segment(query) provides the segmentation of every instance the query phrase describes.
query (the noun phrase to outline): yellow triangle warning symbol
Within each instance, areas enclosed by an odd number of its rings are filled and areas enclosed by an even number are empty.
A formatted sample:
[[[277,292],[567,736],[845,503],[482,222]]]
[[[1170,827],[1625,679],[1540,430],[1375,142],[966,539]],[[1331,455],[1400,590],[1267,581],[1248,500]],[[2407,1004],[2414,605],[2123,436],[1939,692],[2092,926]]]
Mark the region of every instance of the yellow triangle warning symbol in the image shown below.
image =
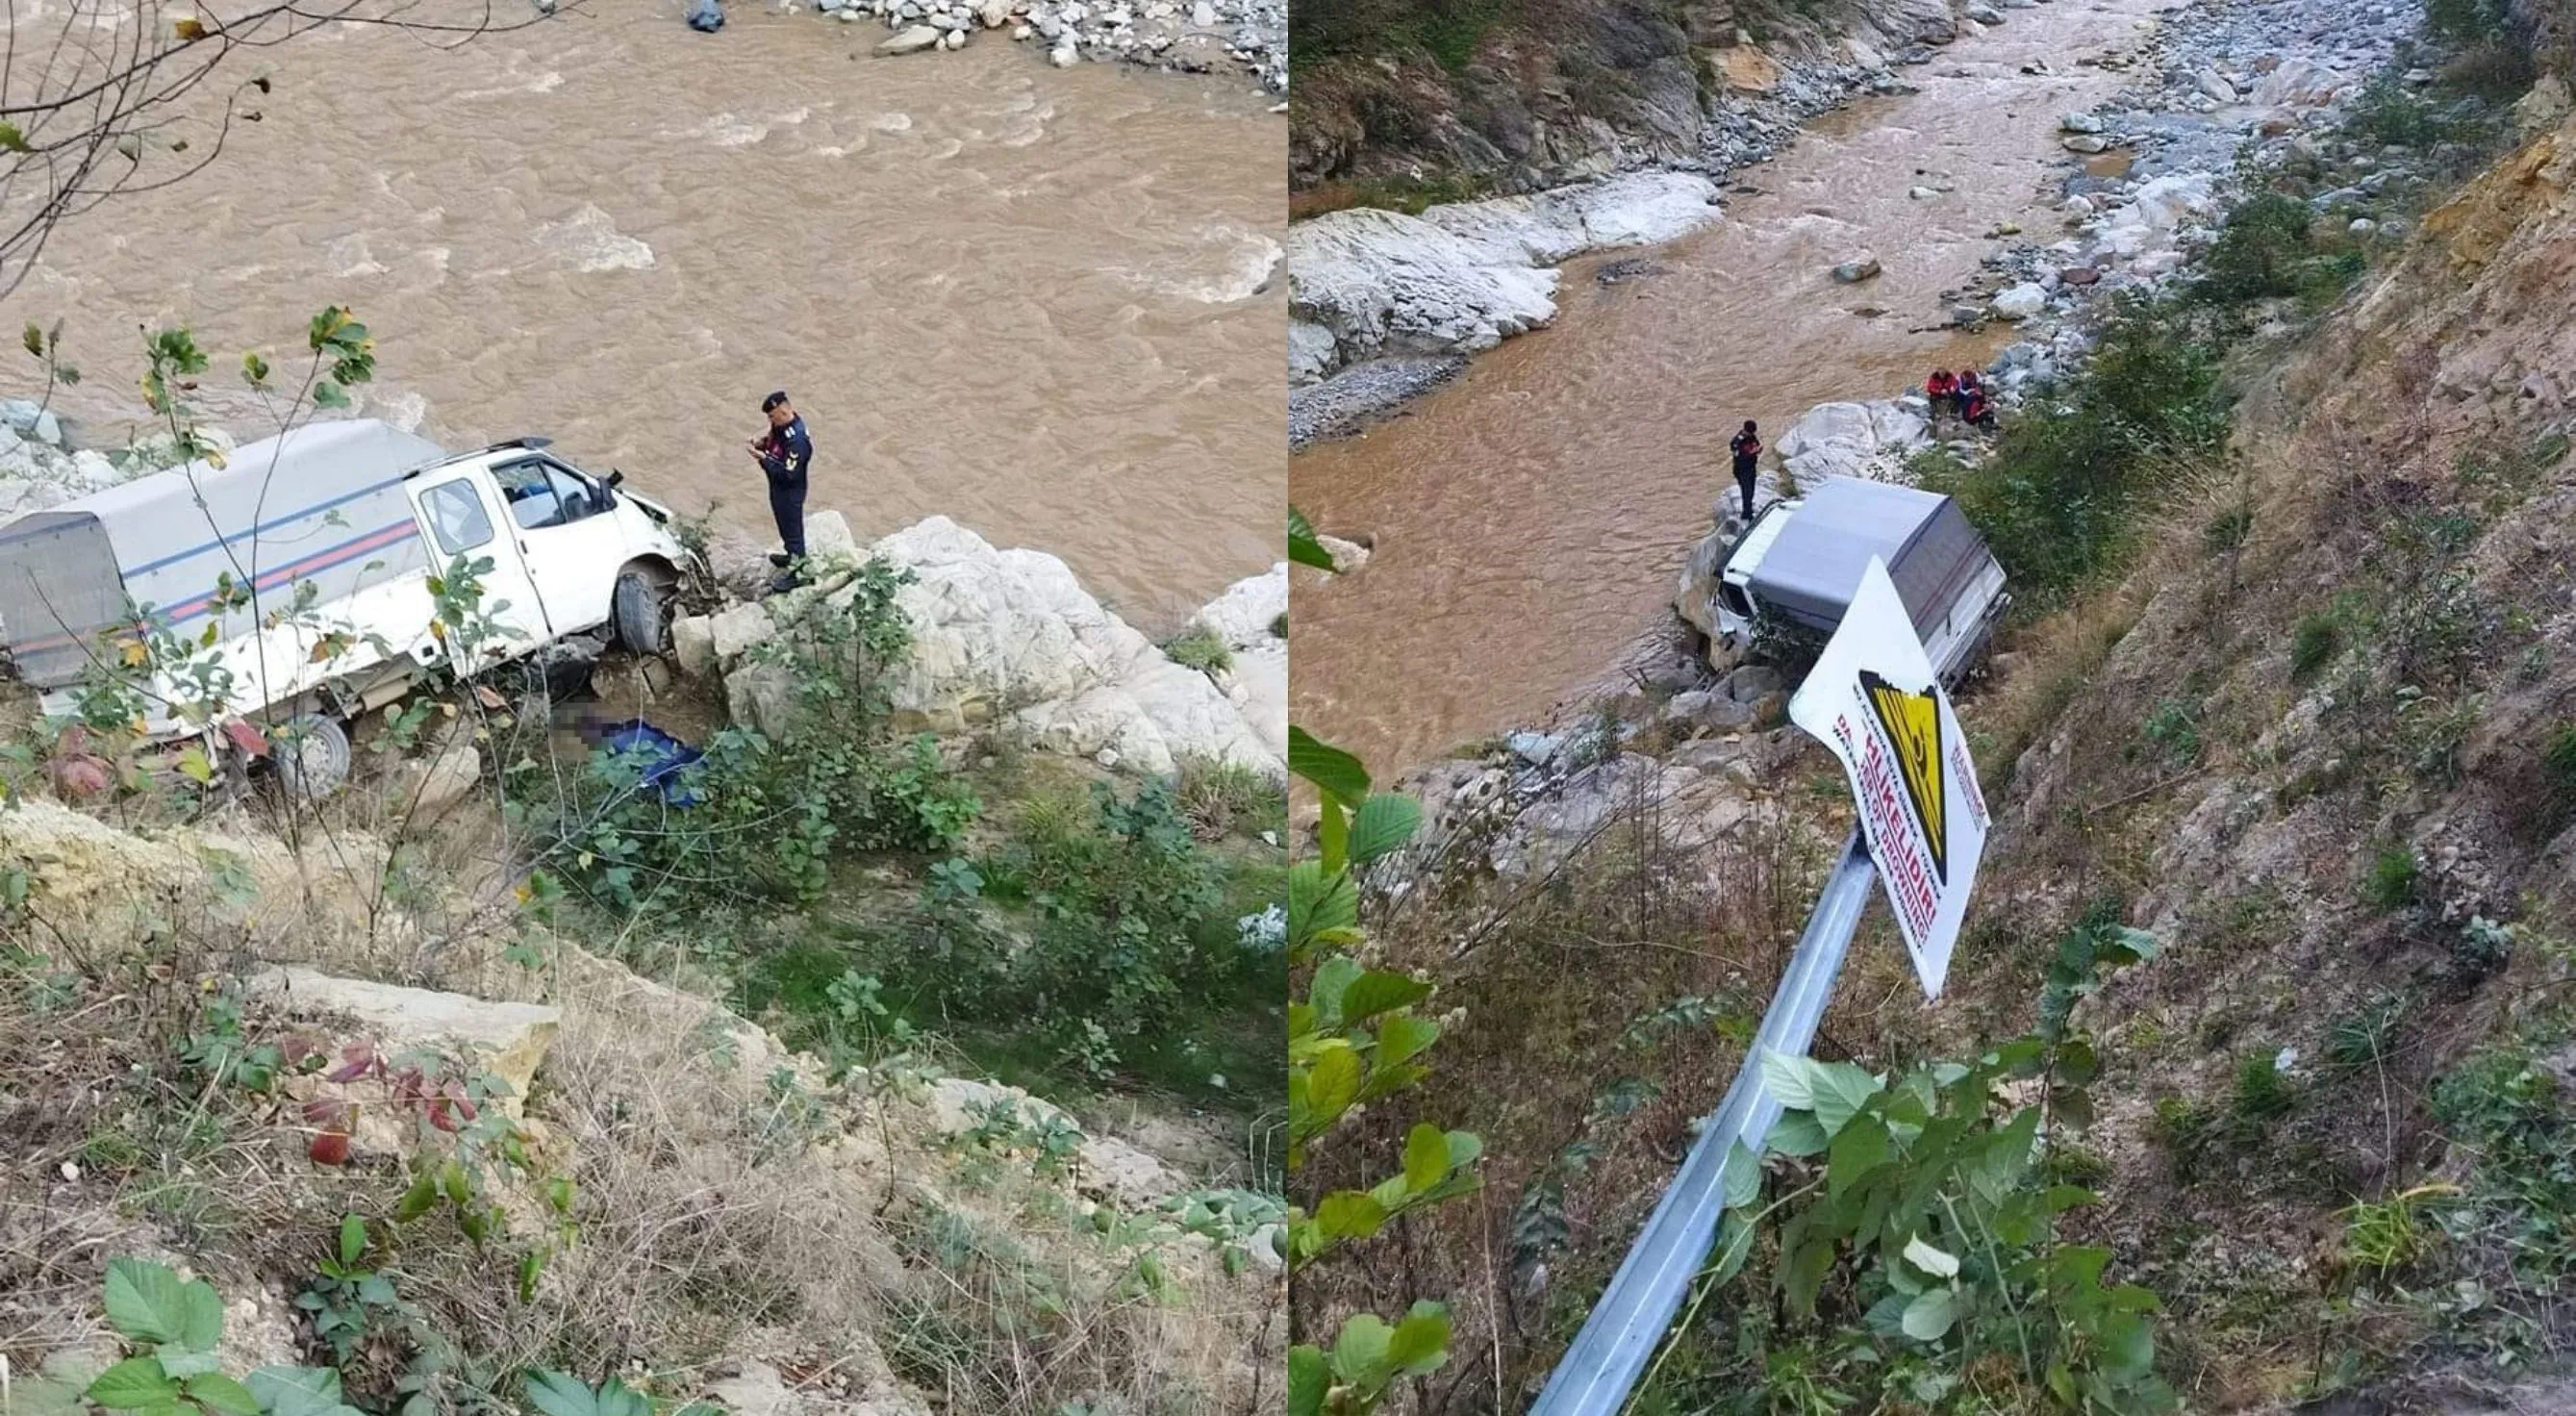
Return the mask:
[[[1945,800],[1938,700],[1930,689],[1915,693],[1895,687],[1865,669],[1859,675],[1865,695],[1895,752],[1906,793],[1925,838],[1936,874],[1946,883],[1946,833],[1943,810]]]

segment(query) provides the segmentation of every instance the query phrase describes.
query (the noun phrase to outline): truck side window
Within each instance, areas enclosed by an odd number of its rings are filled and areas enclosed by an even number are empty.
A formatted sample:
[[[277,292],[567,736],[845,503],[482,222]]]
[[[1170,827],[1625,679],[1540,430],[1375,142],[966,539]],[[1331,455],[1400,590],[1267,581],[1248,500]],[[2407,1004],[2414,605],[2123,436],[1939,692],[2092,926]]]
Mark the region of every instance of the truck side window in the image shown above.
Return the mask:
[[[563,508],[555,524],[564,524],[580,520],[606,509],[608,504],[596,486],[580,475],[558,464],[548,463],[544,465],[545,473]]]
[[[1753,611],[1745,594],[1740,588],[1730,583],[1722,583],[1719,592],[1727,608],[1737,616],[1748,619],[1753,618]]]
[[[523,461],[493,467],[492,473],[517,524],[524,529],[536,529],[559,524],[563,518],[561,501],[541,462]]]
[[[493,529],[481,497],[467,479],[459,478],[441,484],[426,491],[421,500],[441,549],[448,556],[460,555],[492,540]]]

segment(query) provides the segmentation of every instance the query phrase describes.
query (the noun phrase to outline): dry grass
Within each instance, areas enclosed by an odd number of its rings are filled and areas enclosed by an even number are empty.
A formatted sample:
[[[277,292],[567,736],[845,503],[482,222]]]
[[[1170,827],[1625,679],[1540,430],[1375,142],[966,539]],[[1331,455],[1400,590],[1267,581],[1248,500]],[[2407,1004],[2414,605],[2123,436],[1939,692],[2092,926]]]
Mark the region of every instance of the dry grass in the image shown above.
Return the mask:
[[[2497,972],[2463,961],[2460,927],[2472,913],[2519,920],[2545,939],[2566,921],[2564,849],[2527,825],[2537,748],[2569,699],[2576,623],[2558,592],[2576,509],[2567,463],[2535,463],[2533,424],[2511,400],[2419,396],[2453,349],[2439,332],[2467,309],[2422,271],[2403,297],[2348,311],[2268,376],[2242,414],[2238,447],[2252,517],[2240,544],[2220,555],[2200,506],[2183,504],[2146,536],[2133,574],[2022,636],[2020,668],[1966,710],[2018,771],[1993,793],[1999,818],[1948,1030],[1959,1037],[2026,1012],[2050,938],[2096,897],[2163,935],[2165,956],[2109,989],[2090,1016],[2106,1038],[2100,1121],[2082,1141],[2110,1167],[2100,1238],[2149,1257],[2172,1314],[2173,1368],[2196,1406],[2225,1410],[2279,1399],[2346,1352],[2371,1371],[2428,1360],[2415,1343],[2442,1324],[2363,1301],[2323,1260],[2350,1199],[2393,1193],[2459,1161],[2428,1123],[2426,1088],[2553,983],[2557,965],[2526,945]],[[2181,1168],[2171,1117],[2225,1115],[2239,1064],[2292,1047],[2315,1070],[2331,1029],[2395,996],[2407,1004],[2390,1050],[2373,1067],[2303,1076],[2293,1111]],[[2421,855],[2429,904],[2383,913],[2364,904],[2360,881],[2373,854],[2397,844]],[[2198,725],[2197,757],[2185,767],[2139,741],[2141,721],[2166,697],[2185,701]],[[2292,632],[2303,616],[2347,615],[2334,659],[2306,676],[2290,671]],[[2479,337],[2508,342],[2552,328],[2554,313],[2517,328],[2472,311]],[[2441,585],[2456,574],[2467,589],[2425,646]]]
[[[1282,1358],[1276,1283],[1224,1276],[1204,1242],[1129,1224],[1098,1225],[1064,1186],[1017,1163],[946,1154],[912,1088],[828,1087],[818,1069],[717,1008],[536,933],[472,933],[478,911],[447,896],[377,897],[383,917],[455,923],[456,934],[374,927],[367,881],[334,897],[346,912],[309,912],[260,891],[257,871],[297,862],[264,848],[228,889],[214,882],[195,832],[145,840],[37,806],[0,817],[0,863],[31,872],[29,907],[0,917],[0,1351],[27,1371],[47,1352],[98,1339],[98,1292],[108,1258],[137,1253],[183,1263],[266,1310],[250,1362],[319,1357],[280,1303],[309,1280],[344,1211],[386,1217],[405,1180],[389,1161],[329,1171],[306,1162],[300,1117],[242,1089],[209,1085],[179,1061],[209,999],[258,959],[288,958],[349,975],[544,997],[565,1010],[562,1032],[527,1104],[540,1171],[576,1182],[579,1241],[549,1262],[532,1302],[518,1300],[513,1253],[476,1248],[442,1212],[405,1227],[378,1261],[458,1362],[450,1379],[499,1390],[526,1366],[559,1366],[591,1378],[639,1366],[663,1393],[692,1396],[745,1360],[765,1360],[810,1395],[948,1412],[1047,1411],[1074,1400],[1132,1412],[1252,1411]],[[523,1237],[542,1232],[534,1191],[502,1197]],[[538,972],[496,957],[507,939],[535,940],[549,960]],[[253,1039],[281,1037],[289,1021],[250,1005],[243,1029]],[[398,1335],[377,1350],[387,1380],[416,1346]],[[491,849],[466,826],[456,859]]]
[[[1607,1275],[1689,1144],[1691,1123],[1713,1109],[1741,1058],[1740,1027],[1760,1014],[1832,843],[1780,828],[1777,814],[1720,840],[1638,790],[1565,857],[1519,881],[1496,880],[1477,864],[1502,822],[1471,809],[1447,825],[1428,875],[1371,923],[1374,937],[1398,966],[1430,968],[1442,982],[1431,1009],[1454,1014],[1431,1057],[1432,1079],[1319,1150],[1304,1184],[1317,1190],[1370,1182],[1398,1166],[1405,1129],[1420,1119],[1479,1134],[1485,1148],[1483,1193],[1413,1218],[1375,1254],[1300,1274],[1294,1301],[1301,1333],[1328,1334],[1350,1310],[1385,1311],[1388,1292],[1444,1300],[1453,1316],[1452,1361],[1430,1384],[1419,1411],[1462,1413],[1512,1407],[1526,1383],[1544,1375],[1582,1313],[1583,1294]],[[1846,1021],[1834,1039],[1870,1025]],[[1558,1223],[1563,1245],[1542,1236]]]

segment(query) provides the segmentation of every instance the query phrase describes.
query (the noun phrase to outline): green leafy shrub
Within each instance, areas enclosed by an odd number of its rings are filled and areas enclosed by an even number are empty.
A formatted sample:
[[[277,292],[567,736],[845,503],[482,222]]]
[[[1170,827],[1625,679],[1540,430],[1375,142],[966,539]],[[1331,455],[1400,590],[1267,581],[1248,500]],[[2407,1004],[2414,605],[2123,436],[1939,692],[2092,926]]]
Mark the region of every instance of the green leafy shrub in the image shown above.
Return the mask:
[[[389,1277],[360,1266],[370,1242],[368,1227],[361,1215],[345,1215],[333,1255],[320,1263],[314,1276],[295,1300],[295,1306],[310,1316],[316,1338],[330,1347],[339,1363],[345,1365],[368,1332],[376,1326],[379,1314],[392,1315],[400,1309],[400,1300]]]
[[[784,734],[774,738],[746,725],[718,730],[668,793],[646,784],[647,761],[602,746],[566,791],[531,761],[512,774],[509,812],[538,829],[548,864],[569,874],[598,902],[621,911],[682,911],[724,901],[779,896],[811,902],[824,892],[835,855],[873,851],[942,851],[954,846],[982,812],[973,788],[944,765],[935,739],[925,734],[899,740],[891,731],[886,679],[910,650],[910,626],[895,597],[912,573],[879,560],[858,567],[842,590],[814,605],[791,627],[759,650],[761,664],[788,677],[793,701]]]
[[[2355,139],[2371,146],[2428,147],[2449,136],[2450,126],[2431,103],[2408,87],[2395,72],[2383,71],[2369,80],[2347,110],[2344,128]]]
[[[2342,636],[2339,623],[2331,614],[2315,613],[2303,617],[2294,628],[2290,660],[2291,677],[2294,682],[2304,682],[2311,678],[2340,652]]]
[[[2507,0],[2428,0],[2425,9],[2425,27],[2432,35],[2453,41],[2472,42],[2504,36],[2511,25],[2511,8]]]
[[[1209,673],[1224,671],[1232,666],[1232,651],[1222,638],[1203,627],[1194,626],[1161,646],[1168,659],[1183,666]]]
[[[2459,1187],[2444,1182],[2413,1187],[2381,1202],[2357,1202],[2340,1213],[2345,1226],[2341,1260],[2354,1269],[2369,1269],[2380,1279],[2418,1267],[2439,1245],[2443,1235],[2434,1220],[2434,1211],[2444,1202],[2459,1194]]]
[[[2242,1125],[2249,1127],[2287,1114],[2296,1105],[2296,1091],[2279,1069],[2274,1055],[2268,1052],[2245,1057],[2238,1066],[2230,1099],[2230,1113]]]
[[[1282,786],[1257,770],[1232,761],[1195,759],[1182,761],[1174,791],[1176,807],[1203,840],[1215,841],[1233,835],[1284,832],[1286,824],[1286,794]]]
[[[2450,950],[2450,981],[2456,989],[2465,991],[2502,970],[2510,958],[2516,934],[2512,927],[2480,915],[2471,918],[2452,939]]]
[[[2266,193],[2250,199],[2230,212],[2205,256],[2193,285],[2194,298],[2213,303],[2232,303],[2299,293],[2316,250],[2311,235],[2315,215],[2307,201],[2285,193]]]
[[[1924,486],[1955,496],[2009,573],[2024,604],[2043,609],[2122,562],[2136,509],[2193,461],[2217,454],[2228,425],[2217,387],[2217,347],[2182,305],[2130,296],[2116,307],[2092,359],[2080,373],[2008,426],[1990,458],[1973,467],[1925,463]]]
[[[2531,23],[2532,11],[2506,0],[2429,0],[2426,9],[2427,32],[2460,46],[2458,54],[2441,70],[2443,83],[2494,106],[2509,103],[2530,87],[2540,72],[2540,45]],[[2565,62],[2567,43],[2562,34],[2554,60]]]
[[[2224,555],[2242,548],[2250,537],[2254,521],[2254,511],[2250,505],[2239,503],[2220,510],[2203,528],[2204,548],[2214,555]]]
[[[2435,1080],[2431,1092],[2433,1116],[2443,1135],[2472,1158],[2469,1201],[2479,1216],[2482,1237],[2500,1244],[2517,1272],[2543,1277],[2576,1272],[2576,1231],[2565,1218],[2576,1211],[2576,1127],[2569,1124],[2556,1078],[2517,1040],[2481,1051]]]
[[[567,799],[552,804],[553,820],[541,821],[544,801],[523,796],[513,807],[553,837],[545,857],[584,884],[593,900],[622,911],[684,911],[722,901],[771,896],[811,901],[824,892],[836,852],[946,849],[961,839],[982,808],[970,785],[943,767],[935,740],[924,734],[897,744],[799,736],[778,743],[749,728],[727,727],[711,735],[700,760],[679,773],[678,785],[698,802],[679,806],[643,783],[647,765],[633,755],[598,749]],[[529,771],[519,781],[541,789],[545,779]]]
[[[2545,738],[2539,757],[2543,784],[2544,816],[2552,826],[2562,826],[2576,815],[2576,720],[2559,724]]]
[[[1048,1016],[1094,1020],[1115,1038],[1153,1031],[1189,986],[1207,985],[1223,963],[1198,946],[1197,925],[1222,907],[1219,882],[1165,781],[1150,781],[1124,799],[1106,784],[1096,784],[1081,811],[1023,821],[1019,835],[981,863],[986,893],[1002,901],[1023,903],[1038,915],[1034,937],[1011,965],[1002,985],[980,1001],[958,996],[951,1003],[978,1012],[1043,1008]]]
[[[2163,750],[2169,759],[2179,764],[2197,761],[2203,748],[2199,717],[2192,702],[2181,699],[2165,699],[2158,703],[2145,722],[2143,732],[2148,741]]]
[[[2210,1153],[2222,1145],[2229,1134],[2222,1117],[2187,1098],[2169,1095],[2154,1102],[2151,1133],[2157,1144],[2167,1152],[2176,1180],[2188,1184],[2198,1178]]]
[[[2365,879],[2363,894],[2366,903],[2383,912],[2392,912],[2412,907],[2419,902],[2422,882],[2419,859],[2410,847],[2392,846],[2380,850],[2373,859]]]
[[[2361,1009],[2337,1019],[2327,1030],[2324,1052],[2328,1064],[2339,1070],[2349,1072],[2379,1066],[2389,1055],[2407,1010],[2407,1000],[2402,994],[2380,994]]]
[[[1402,849],[1421,824],[1421,807],[1407,797],[1373,792],[1370,776],[1358,759],[1291,726],[1289,769],[1316,787],[1321,804],[1316,853],[1290,868],[1287,951],[1293,979],[1288,1034],[1288,1170],[1294,1182],[1315,1142],[1354,1121],[1356,1108],[1384,1106],[1428,1076],[1425,1056],[1441,1034],[1439,1023],[1414,1011],[1433,993],[1428,982],[1362,965],[1358,872]],[[1365,1189],[1308,1190],[1289,1210],[1287,1255],[1291,1274],[1372,1241],[1398,1216],[1470,1193],[1480,1185],[1481,1140],[1422,1120],[1407,1131],[1399,1171]],[[1346,1318],[1329,1346],[1301,1342],[1288,1353],[1288,1399],[1291,1412],[1369,1416],[1399,1377],[1425,1375],[1446,1362],[1450,1328],[1443,1305],[1424,1299],[1393,1324],[1369,1312]],[[1302,517],[1291,511],[1290,558],[1304,565],[1323,557]]]
[[[2050,1160],[2061,1127],[2082,1127],[2099,1061],[2092,1040],[2072,1025],[2079,1002],[2099,988],[2104,972],[2152,955],[2152,937],[2107,922],[2073,930],[2062,941],[2041,1001],[2039,1029],[1967,1063],[1932,1063],[1883,1077],[1855,1065],[1765,1052],[1758,1061],[1766,1089],[1784,1108],[1760,1159],[1739,1144],[1724,1166],[1726,1205],[1710,1270],[1640,1390],[1648,1409],[1699,1409],[1739,1391],[1762,1391],[1773,1410],[1935,1409],[1974,1372],[1982,1403],[1995,1409],[2061,1408],[2122,1413],[2169,1409],[2172,1399],[2154,1374],[2156,1295],[2137,1285],[2105,1283],[2109,1250],[2063,1242],[2056,1216],[2096,1201],[2091,1191],[2058,1180]],[[1717,1354],[1689,1336],[1704,1329],[1697,1314],[1766,1248],[1773,1254],[1768,1290],[1737,1305],[1734,1342]],[[1687,1345],[1697,1372],[1665,1370]]]

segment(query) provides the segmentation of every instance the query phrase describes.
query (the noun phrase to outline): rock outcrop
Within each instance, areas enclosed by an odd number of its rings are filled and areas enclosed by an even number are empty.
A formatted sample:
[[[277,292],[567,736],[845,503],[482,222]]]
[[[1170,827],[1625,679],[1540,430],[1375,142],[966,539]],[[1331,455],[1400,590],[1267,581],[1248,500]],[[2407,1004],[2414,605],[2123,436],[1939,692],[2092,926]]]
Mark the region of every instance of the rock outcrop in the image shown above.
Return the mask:
[[[1191,758],[1231,761],[1271,775],[1284,773],[1285,730],[1270,735],[1246,714],[1258,695],[1248,686],[1241,705],[1205,673],[1177,663],[1084,590],[1060,558],[1030,549],[999,550],[946,517],[932,517],[874,543],[866,554],[912,571],[915,578],[897,597],[913,629],[913,646],[888,686],[898,723],[908,729],[953,732],[999,727],[1033,748],[1098,759],[1105,765],[1162,775]],[[775,733],[790,714],[794,689],[785,669],[751,653],[811,613],[847,604],[853,594],[844,572],[802,590],[674,625],[675,654],[686,672],[722,676],[735,718]],[[1279,700],[1284,703],[1284,648],[1279,647]],[[1245,645],[1267,663],[1270,651],[1248,638]]]
[[[1898,400],[1876,400],[1867,402],[1830,402],[1813,406],[1795,422],[1776,444],[1783,467],[1801,485],[1829,476],[1865,477],[1874,480],[1895,480],[1905,458],[1930,442],[1927,419]]]
[[[542,1004],[488,1001],[464,995],[334,976],[302,967],[279,967],[250,978],[246,987],[252,995],[271,998],[295,1017],[347,1018],[385,1056],[422,1051],[465,1062],[506,1084],[500,1103],[514,1117],[561,1025],[560,1010]]]
[[[40,404],[24,400],[0,401],[0,521],[28,512],[49,508],[150,472],[187,462],[168,433],[151,434],[115,452],[84,446],[63,417]],[[235,443],[217,429],[201,428],[197,435],[217,452],[229,452]]]
[[[1291,286],[1291,381],[1309,384],[1352,362],[1388,355],[1472,354],[1554,319],[1558,263],[1588,251],[1669,240],[1716,218],[1716,188],[1707,178],[1691,173],[1653,172],[1631,174],[1528,196],[1429,207],[1418,217],[1367,207],[1330,213],[1291,227],[1286,247]]]
[[[1288,566],[1282,561],[1266,573],[1239,581],[1192,619],[1191,626],[1225,643],[1232,657],[1230,665],[1210,676],[1249,722],[1263,744],[1284,763],[1287,743],[1289,643],[1284,633],[1289,607]]]

